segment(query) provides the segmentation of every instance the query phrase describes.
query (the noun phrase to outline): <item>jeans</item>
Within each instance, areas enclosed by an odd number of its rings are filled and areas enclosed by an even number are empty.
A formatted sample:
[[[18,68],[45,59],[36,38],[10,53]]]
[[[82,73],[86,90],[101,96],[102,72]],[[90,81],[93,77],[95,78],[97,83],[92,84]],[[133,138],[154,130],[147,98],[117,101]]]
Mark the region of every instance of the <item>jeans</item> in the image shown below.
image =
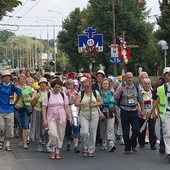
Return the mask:
[[[139,133],[139,118],[137,110],[135,111],[126,111],[122,109],[121,110],[121,121],[122,127],[123,137],[125,144],[125,151],[131,151],[131,147],[132,148],[136,147],[137,143],[137,137]],[[130,132],[129,134],[130,128],[130,124],[132,128],[132,134],[130,138]]]
[[[67,121],[66,126],[65,134],[65,138],[68,140],[71,140],[71,138],[79,138],[80,136],[80,127],[78,126],[70,125],[69,121]]]
[[[161,149],[165,149],[165,144],[163,138],[163,133],[162,124],[162,120],[160,118],[160,144],[159,145]]]

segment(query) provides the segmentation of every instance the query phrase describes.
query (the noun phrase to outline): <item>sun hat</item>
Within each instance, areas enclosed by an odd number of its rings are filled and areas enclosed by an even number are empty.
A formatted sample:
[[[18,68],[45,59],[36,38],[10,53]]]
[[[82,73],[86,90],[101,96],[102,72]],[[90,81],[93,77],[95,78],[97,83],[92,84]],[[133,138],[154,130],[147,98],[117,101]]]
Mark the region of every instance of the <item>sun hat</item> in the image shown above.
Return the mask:
[[[11,76],[11,72],[8,70],[3,70],[2,74],[2,78],[4,76]]]
[[[165,67],[163,70],[163,74],[170,72],[170,67]]]
[[[39,81],[38,85],[40,85],[40,83],[44,82],[48,84],[48,82],[46,78],[45,77],[41,77]]]
[[[97,75],[98,74],[102,74],[104,78],[105,76],[105,72],[102,70],[98,70],[96,74]]]

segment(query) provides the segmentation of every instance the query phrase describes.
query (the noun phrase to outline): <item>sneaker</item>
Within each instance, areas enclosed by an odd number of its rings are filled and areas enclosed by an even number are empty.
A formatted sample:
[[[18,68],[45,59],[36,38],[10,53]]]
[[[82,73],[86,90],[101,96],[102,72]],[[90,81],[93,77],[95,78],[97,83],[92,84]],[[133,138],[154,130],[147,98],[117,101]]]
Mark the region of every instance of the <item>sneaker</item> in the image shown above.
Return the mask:
[[[42,145],[38,145],[37,151],[40,152],[44,151],[43,150]]]
[[[80,150],[78,146],[75,146],[74,149],[74,153],[80,153]]]
[[[120,145],[124,145],[124,141],[123,138],[121,138],[120,143]]]
[[[147,135],[145,138],[145,144],[148,144],[149,142]]]
[[[46,146],[46,152],[49,153],[51,152],[51,147],[50,146]]]
[[[19,147],[23,146],[23,141],[20,141],[18,144]]]
[[[116,146],[113,146],[109,151],[109,152],[113,152],[117,149]]]
[[[160,148],[159,151],[160,154],[165,154],[165,148]]]
[[[26,144],[24,144],[23,148],[25,149],[29,149],[28,145]]]
[[[67,144],[67,148],[66,151],[71,151],[71,145],[69,144]]]
[[[152,146],[151,145],[150,150],[156,150],[156,147],[154,146]]]
[[[107,150],[107,142],[105,141],[103,141],[102,146],[102,150]]]

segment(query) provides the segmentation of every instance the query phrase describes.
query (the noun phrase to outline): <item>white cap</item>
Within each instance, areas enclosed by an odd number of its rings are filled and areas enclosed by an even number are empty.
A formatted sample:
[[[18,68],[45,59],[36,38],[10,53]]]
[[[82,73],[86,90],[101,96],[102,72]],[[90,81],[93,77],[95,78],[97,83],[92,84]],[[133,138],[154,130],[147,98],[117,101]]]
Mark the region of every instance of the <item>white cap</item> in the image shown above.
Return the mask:
[[[78,77],[82,77],[83,75],[83,73],[78,73]]]
[[[11,76],[11,72],[8,70],[3,70],[2,74],[2,78],[4,76]]]
[[[118,82],[118,77],[108,76],[108,80],[109,79],[114,83]]]
[[[102,70],[98,70],[96,74],[97,75],[98,74],[102,74],[105,78],[105,72]]]
[[[165,67],[163,70],[163,74],[170,72],[170,67]]]
[[[39,84],[43,82],[47,83],[48,85],[48,82],[46,78],[45,77],[41,77],[38,84]]]

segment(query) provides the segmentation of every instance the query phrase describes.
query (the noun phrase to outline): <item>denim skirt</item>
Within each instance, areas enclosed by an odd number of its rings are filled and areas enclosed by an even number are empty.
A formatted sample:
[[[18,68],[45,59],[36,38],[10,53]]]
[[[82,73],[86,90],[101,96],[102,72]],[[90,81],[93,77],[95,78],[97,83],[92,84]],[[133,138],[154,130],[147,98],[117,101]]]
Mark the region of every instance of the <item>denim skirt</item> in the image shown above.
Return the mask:
[[[19,128],[24,129],[29,129],[30,115],[29,116],[24,108],[20,108],[20,109],[15,108],[14,111],[16,120],[19,127]]]

